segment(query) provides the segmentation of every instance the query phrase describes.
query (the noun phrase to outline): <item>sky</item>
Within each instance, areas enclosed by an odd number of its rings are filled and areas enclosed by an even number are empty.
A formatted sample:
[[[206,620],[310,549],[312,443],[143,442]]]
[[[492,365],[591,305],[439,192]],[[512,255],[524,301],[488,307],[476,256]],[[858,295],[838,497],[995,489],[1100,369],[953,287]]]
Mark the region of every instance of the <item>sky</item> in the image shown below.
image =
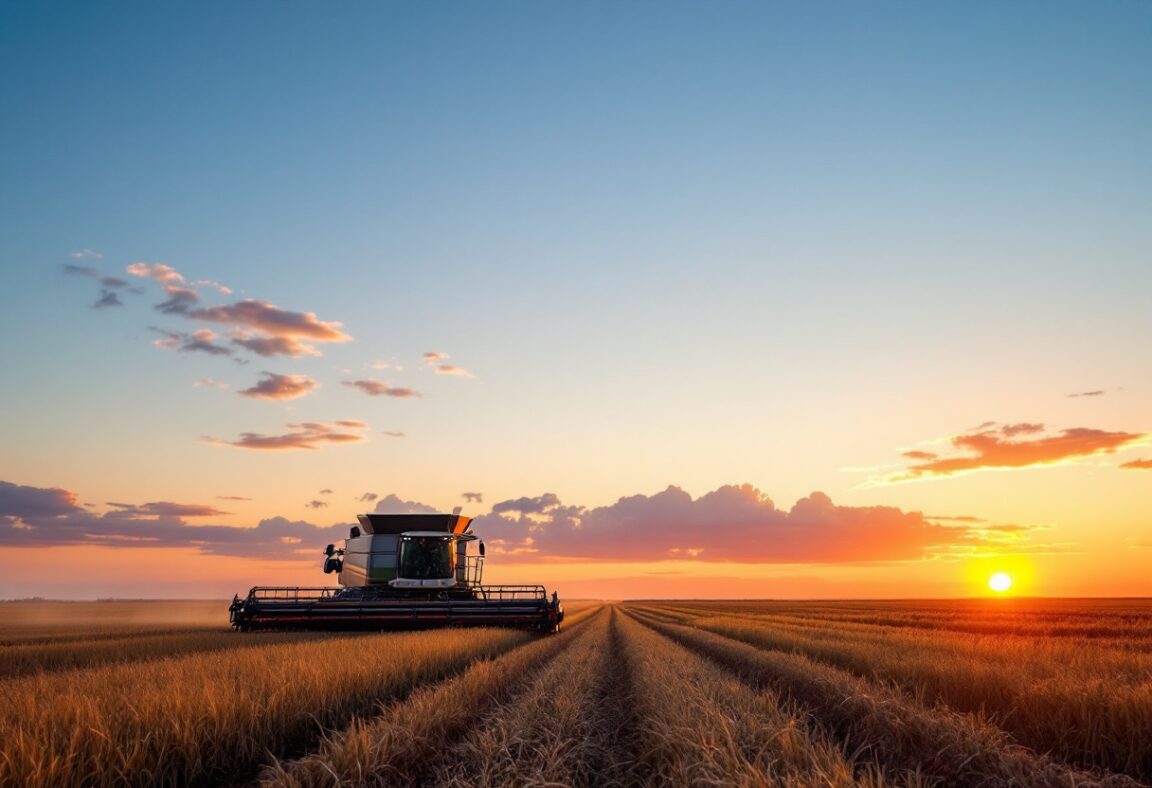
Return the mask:
[[[1008,571],[1018,595],[1152,596],[1152,133],[1152,6],[1146,3],[684,3],[257,3],[67,3],[7,5],[0,42],[0,598],[225,597],[257,584],[324,585],[320,553],[366,511],[449,511],[461,505],[488,546],[486,581],[543,583],[566,597],[956,597],[988,594],[987,576]]]

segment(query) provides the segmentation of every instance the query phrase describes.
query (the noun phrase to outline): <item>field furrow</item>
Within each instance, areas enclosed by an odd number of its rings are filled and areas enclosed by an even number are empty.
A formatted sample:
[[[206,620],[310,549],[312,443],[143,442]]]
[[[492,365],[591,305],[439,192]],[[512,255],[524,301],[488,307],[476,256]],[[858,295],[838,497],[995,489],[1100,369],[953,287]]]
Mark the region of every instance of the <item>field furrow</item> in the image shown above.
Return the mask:
[[[422,688],[382,710],[378,716],[357,719],[347,727],[326,737],[317,751],[296,761],[275,763],[264,771],[260,783],[270,786],[403,785],[429,782],[434,778],[446,745],[467,735],[481,717],[500,704],[509,703],[532,684],[539,672],[580,638],[585,629],[602,624],[605,614],[600,606],[587,608],[566,621],[561,634],[535,639],[497,659],[477,662],[455,678]]]
[[[1098,775],[1077,770],[1044,756],[1037,756],[1013,744],[1006,733],[969,715],[961,715],[941,708],[929,709],[879,685],[797,653],[766,651],[717,634],[648,617],[639,609],[636,615],[654,629],[725,667],[753,686],[769,688],[808,712],[850,751],[869,752],[891,777],[899,779],[908,774],[919,774],[947,785],[986,786],[1026,785],[1039,786],[1097,785],[1114,787],[1139,785],[1130,776],[1112,774]]]
[[[635,704],[640,751],[639,766],[644,783],[655,785],[825,786],[884,785],[879,769],[863,759],[855,761],[809,726],[806,716],[780,701],[771,688],[752,688],[734,678],[732,674],[630,618],[622,616],[623,654],[636,681],[630,702]]]
[[[292,754],[315,742],[322,727],[338,727],[421,684],[445,678],[477,660],[496,656],[533,638],[516,630],[474,629],[390,634],[275,645],[52,674],[32,675],[0,682],[0,730],[6,732],[0,756],[0,785],[41,786],[76,785],[132,785],[212,783],[256,771],[269,754]]]
[[[986,715],[1023,745],[1079,765],[1126,773],[1143,780],[1152,780],[1152,737],[1131,735],[1132,731],[1152,731],[1152,656],[1145,653],[1073,646],[1063,639],[1042,641],[1014,636],[976,637],[944,632],[935,634],[884,629],[845,630],[832,626],[789,626],[732,617],[708,616],[689,621],[690,625],[763,648],[797,652],[864,677],[895,682],[928,703],[943,703],[957,710]]]
[[[619,721],[620,693],[628,691],[621,681],[618,651],[615,647],[615,609],[586,628],[574,644],[541,669],[528,687],[509,702],[500,705],[473,726],[467,735],[444,755],[431,783],[447,787],[482,786],[489,788],[524,785],[621,786],[632,784],[628,770],[631,758],[618,751],[622,733]]]

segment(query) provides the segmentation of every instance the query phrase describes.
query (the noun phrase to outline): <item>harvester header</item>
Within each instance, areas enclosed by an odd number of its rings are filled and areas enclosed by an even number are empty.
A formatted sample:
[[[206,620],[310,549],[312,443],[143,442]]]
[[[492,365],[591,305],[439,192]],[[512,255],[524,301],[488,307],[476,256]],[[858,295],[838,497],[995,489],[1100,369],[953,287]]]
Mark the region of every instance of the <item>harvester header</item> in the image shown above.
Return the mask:
[[[484,544],[470,528],[472,519],[458,514],[395,514],[373,513],[357,515],[359,526],[352,526],[342,546],[330,544],[324,550],[323,572],[337,575],[339,585],[318,587],[253,587],[244,599],[236,595],[229,609],[233,628],[242,631],[257,629],[346,628],[379,629],[469,625],[510,626],[556,632],[563,618],[563,609],[555,592],[549,597],[543,585],[483,585]],[[476,544],[476,554],[469,553],[469,544]]]

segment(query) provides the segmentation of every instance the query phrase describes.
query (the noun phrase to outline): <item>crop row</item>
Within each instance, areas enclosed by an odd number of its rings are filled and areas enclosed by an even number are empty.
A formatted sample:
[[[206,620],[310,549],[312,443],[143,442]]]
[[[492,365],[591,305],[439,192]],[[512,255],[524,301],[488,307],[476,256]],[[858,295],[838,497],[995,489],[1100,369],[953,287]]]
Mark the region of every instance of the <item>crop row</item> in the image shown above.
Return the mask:
[[[960,714],[942,707],[930,708],[900,693],[799,653],[761,649],[702,629],[666,622],[637,608],[631,612],[654,629],[731,670],[749,684],[770,689],[809,714],[849,751],[869,751],[889,778],[899,780],[915,778],[952,785],[1023,785],[1046,786],[1089,785],[1130,786],[1137,784],[1127,775],[1086,773],[1046,756],[1038,756],[1014,743],[1005,732],[973,715]]]
[[[1060,639],[1040,639],[1009,636],[976,638],[952,633],[849,627],[810,622],[787,625],[777,622],[727,616],[686,617],[672,612],[663,617],[767,649],[801,653],[863,677],[895,682],[926,702],[942,702],[958,710],[987,715],[1022,744],[1084,766],[1095,766],[1152,779],[1152,740],[1145,733],[1152,729],[1152,654],[1072,644]]]

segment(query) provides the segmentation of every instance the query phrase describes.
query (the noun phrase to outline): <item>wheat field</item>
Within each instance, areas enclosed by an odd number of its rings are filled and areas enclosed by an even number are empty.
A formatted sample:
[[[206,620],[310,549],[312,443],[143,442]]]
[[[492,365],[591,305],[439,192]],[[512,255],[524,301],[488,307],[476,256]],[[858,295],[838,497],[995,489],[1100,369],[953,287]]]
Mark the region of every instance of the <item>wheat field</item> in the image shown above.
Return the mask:
[[[794,786],[1135,786],[1152,784],[1152,603],[1148,600],[974,600],[909,602],[647,602],[570,604],[563,630],[554,636],[487,628],[381,633],[234,633],[227,630],[224,603],[0,603],[0,786],[216,785],[311,786],[364,785],[494,786],[769,785]]]

